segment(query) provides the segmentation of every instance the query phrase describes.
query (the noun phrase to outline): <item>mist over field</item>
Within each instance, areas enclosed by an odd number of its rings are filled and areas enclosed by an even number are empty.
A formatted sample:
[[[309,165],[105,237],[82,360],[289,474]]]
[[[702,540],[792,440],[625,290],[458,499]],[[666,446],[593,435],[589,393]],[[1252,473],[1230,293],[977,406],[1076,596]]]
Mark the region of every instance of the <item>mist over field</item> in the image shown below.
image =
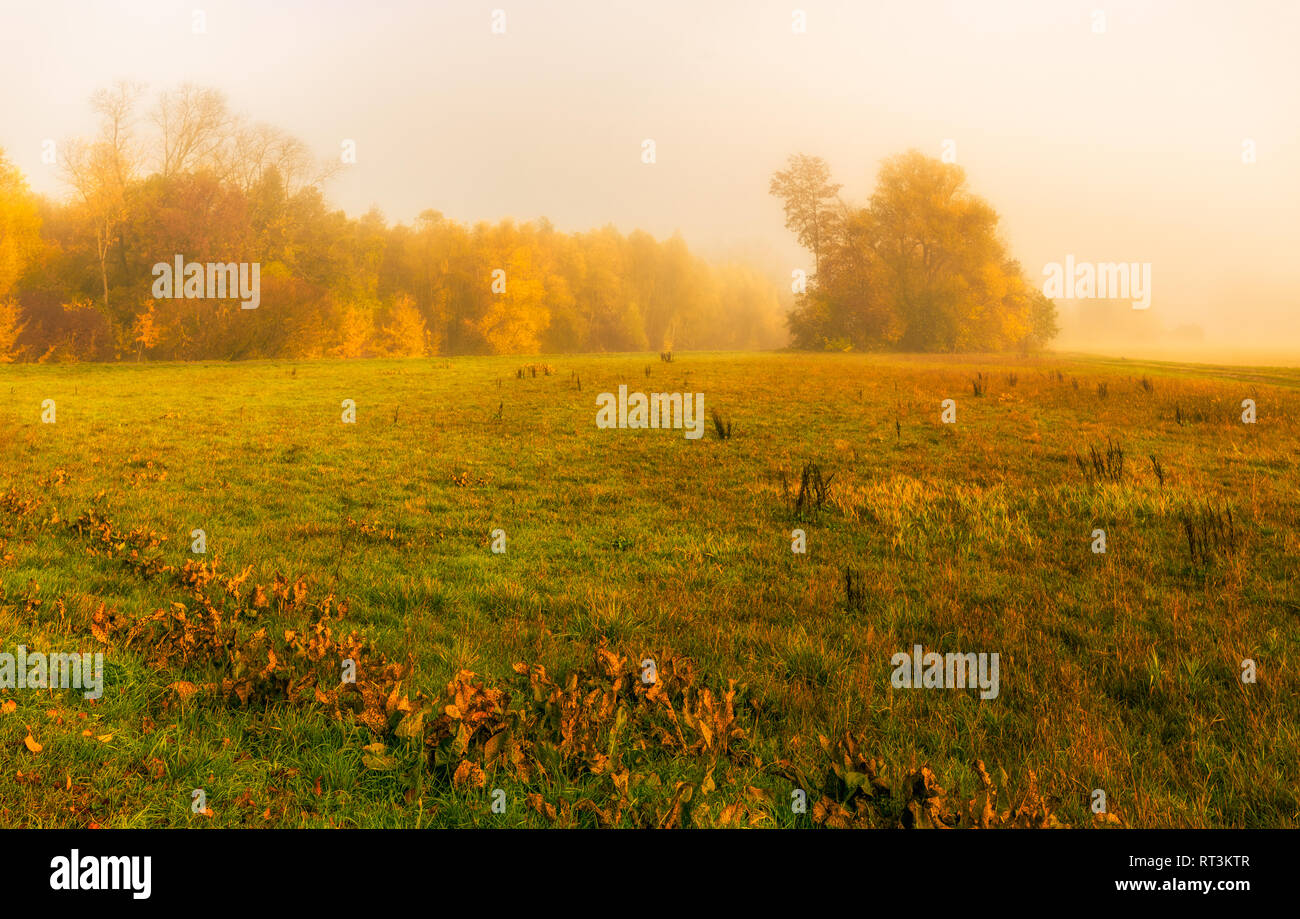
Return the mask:
[[[54,1],[6,9],[0,37],[0,76],[7,87],[0,146],[36,193],[58,200],[77,197],[63,166],[66,141],[94,137],[102,119],[87,102],[120,79],[144,87],[135,112],[142,129],[159,95],[187,83],[216,90],[248,123],[272,125],[336,168],[321,187],[328,207],[414,227],[429,209],[461,224],[548,219],[560,232],[643,231],[663,240],[678,232],[689,251],[714,263],[736,262],[765,279],[760,321],[747,342],[711,336],[704,346],[773,347],[784,343],[778,316],[792,305],[791,271],[812,269],[810,255],[783,226],[780,203],[765,193],[769,178],[796,151],[824,158],[849,204],[866,204],[883,160],[912,148],[937,159],[948,153],[1001,216],[999,229],[1030,284],[1041,284],[1044,264],[1065,259],[1151,263],[1154,290],[1149,310],[1118,315],[1114,301],[1062,300],[1055,349],[1222,360],[1295,361],[1300,322],[1294,269],[1300,178],[1296,171],[1299,10],[1291,3],[1113,3],[1100,10],[1068,2],[802,3],[804,31],[795,31],[790,6],[736,2],[636,4],[522,2],[508,6],[501,31],[492,31],[491,10],[458,4],[222,3],[204,9],[203,31],[196,34],[190,7],[146,1],[89,5]],[[737,295],[729,288],[709,326],[729,324]],[[644,347],[666,347],[663,332],[652,323]],[[434,323],[432,300],[415,293],[425,320]],[[355,162],[339,165],[341,144],[355,144]],[[655,164],[641,162],[646,138],[657,144]],[[47,139],[58,146],[53,163],[42,155]]]

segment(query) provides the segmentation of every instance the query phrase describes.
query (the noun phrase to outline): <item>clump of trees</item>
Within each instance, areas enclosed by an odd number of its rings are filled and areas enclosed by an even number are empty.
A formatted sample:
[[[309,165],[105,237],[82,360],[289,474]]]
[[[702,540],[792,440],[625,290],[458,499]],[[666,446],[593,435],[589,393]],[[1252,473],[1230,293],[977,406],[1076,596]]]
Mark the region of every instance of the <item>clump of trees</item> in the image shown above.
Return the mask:
[[[845,204],[824,160],[798,153],[773,177],[768,191],[784,201],[787,225],[814,257],[814,273],[787,319],[794,344],[799,348],[962,352],[1031,349],[1044,345],[1057,333],[1056,306],[1025,278],[1019,264],[1011,258],[997,232],[998,215],[989,204],[969,191],[963,169],[912,151],[884,161],[875,191],[865,208]]]
[[[776,284],[746,266],[710,264],[692,254],[679,236],[660,241],[641,231],[624,234],[613,228],[562,234],[547,221],[462,224],[427,209],[414,224],[390,226],[376,210],[354,219],[328,205],[321,188],[340,164],[316,160],[303,143],[272,126],[252,123],[232,112],[221,92],[189,85],[165,92],[148,106],[139,87],[121,83],[92,97],[101,124],[95,137],[64,144],[60,166],[71,193],[62,202],[38,198],[0,150],[0,360],[55,360],[303,358],[710,348],[781,347],[786,338]],[[152,267],[179,254],[189,263],[260,262],[260,308],[242,311],[236,300],[154,298]]]

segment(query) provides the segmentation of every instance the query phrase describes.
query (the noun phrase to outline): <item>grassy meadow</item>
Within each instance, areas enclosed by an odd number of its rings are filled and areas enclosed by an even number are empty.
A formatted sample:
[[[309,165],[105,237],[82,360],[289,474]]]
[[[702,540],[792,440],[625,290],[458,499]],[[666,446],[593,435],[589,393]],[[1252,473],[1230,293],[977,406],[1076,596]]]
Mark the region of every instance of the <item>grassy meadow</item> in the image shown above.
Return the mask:
[[[0,650],[103,652],[105,691],[96,701],[75,690],[0,689],[0,825],[9,827],[894,826],[1246,827],[1300,825],[1300,427],[1300,370],[1198,366],[1061,356],[979,357],[687,353],[382,361],[3,366],[0,381]],[[596,396],[622,385],[643,392],[700,392],[733,433],[597,429]],[[894,689],[891,657],[918,644],[936,652],[998,652],[1001,691]],[[940,423],[941,400],[956,399],[956,424]],[[1258,423],[1241,422],[1245,398],[1256,400]],[[807,554],[792,552],[792,530],[806,532]],[[356,423],[341,422],[345,399],[356,400]],[[206,553],[190,551],[194,529],[205,531]],[[1256,662],[1256,682],[1242,682],[1243,659]],[[1106,531],[1106,553],[1092,551],[1094,529]],[[45,399],[55,400],[56,422],[41,422]],[[1092,810],[1094,789],[1105,791],[1106,814]],[[505,531],[505,553],[491,551],[495,529]]]

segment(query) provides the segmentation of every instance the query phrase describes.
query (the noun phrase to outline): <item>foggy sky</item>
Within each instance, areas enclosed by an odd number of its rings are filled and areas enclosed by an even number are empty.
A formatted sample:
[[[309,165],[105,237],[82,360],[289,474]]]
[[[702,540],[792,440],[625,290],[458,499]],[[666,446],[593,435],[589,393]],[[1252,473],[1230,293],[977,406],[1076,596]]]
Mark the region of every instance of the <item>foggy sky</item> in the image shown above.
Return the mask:
[[[354,216],[377,205],[391,222],[409,222],[428,207],[464,222],[546,216],[561,230],[641,227],[661,237],[679,230],[693,250],[712,257],[743,256],[778,277],[811,263],[784,228],[780,203],[766,194],[769,177],[795,151],[826,157],[850,202],[866,203],[881,159],[914,147],[937,158],[950,138],[973,187],[999,210],[1009,247],[1036,285],[1050,260],[1151,262],[1153,303],[1146,313],[1076,319],[1068,303],[1063,347],[1101,341],[1112,351],[1150,349],[1193,336],[1149,338],[1155,329],[1200,326],[1204,355],[1232,349],[1300,354],[1300,297],[1295,284],[1300,212],[1300,3],[1248,1],[1239,3],[1016,0],[1009,2],[745,2],[741,0],[402,2],[385,1],[0,2],[0,145],[40,193],[64,195],[56,168],[41,163],[41,143],[93,132],[88,96],[121,77],[149,84],[144,110],[162,89],[190,81],[224,90],[234,111],[280,126],[307,141],[319,156],[337,157],[343,139],[355,140],[358,161],[326,185],[328,199]],[[207,34],[192,34],[191,9],[207,13]],[[490,33],[492,9],[506,12],[506,35]],[[642,140],[656,141],[657,164],[641,163]],[[791,32],[793,9],[806,10],[807,34]],[[1255,141],[1258,162],[1242,164],[1242,142]],[[1093,10],[1105,11],[1105,33],[1093,33]]]

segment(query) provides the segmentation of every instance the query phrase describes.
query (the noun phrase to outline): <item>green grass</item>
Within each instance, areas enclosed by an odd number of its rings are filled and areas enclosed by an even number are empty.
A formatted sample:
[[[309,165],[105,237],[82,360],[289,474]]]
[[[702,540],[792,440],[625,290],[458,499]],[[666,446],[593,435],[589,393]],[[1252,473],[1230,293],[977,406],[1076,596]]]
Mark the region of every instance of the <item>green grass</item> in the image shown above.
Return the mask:
[[[909,774],[927,764],[954,800],[971,799],[983,760],[1009,809],[1036,788],[1061,823],[1091,826],[1090,793],[1103,788],[1111,811],[1131,826],[1294,826],[1300,823],[1300,732],[1296,720],[1300,550],[1300,370],[1190,366],[1069,357],[882,357],[847,355],[684,354],[545,357],[555,373],[517,379],[524,358],[3,367],[0,380],[0,490],[39,502],[28,514],[0,504],[0,649],[104,650],[110,681],[98,703],[69,690],[0,690],[17,708],[0,716],[0,826],[551,826],[526,795],[558,807],[558,825],[715,825],[731,803],[746,801],[744,823],[783,827],[824,821],[811,807],[824,795],[853,802],[826,782],[846,731],[890,785],[863,822],[891,826],[909,803]],[[627,724],[599,720],[592,750],[562,744],[561,707],[537,703],[529,776],[490,766],[482,788],[452,782],[445,748],[429,763],[419,736],[401,738],[320,704],[270,692],[245,704],[201,693],[183,703],[168,685],[237,676],[230,659],[154,660],[149,647],[93,638],[88,619],[102,601],[131,621],[196,599],[169,574],[147,574],[69,525],[93,506],[120,532],[155,531],[161,560],[174,569],[188,561],[191,529],[207,531],[207,560],[268,586],[278,571],[350,604],[341,632],[356,629],[391,661],[412,660],[401,690],[435,717],[449,701],[446,686],[463,669],[523,707],[533,699],[513,664],[543,665],[553,682],[591,673],[597,648],[659,663],[675,709],[705,686],[718,698],[736,681],[734,745],[663,742],[667,711],[623,693]],[[595,428],[595,396],[626,383],[632,391],[699,392],[735,426],[732,438]],[[1000,694],[892,689],[890,656],[920,643],[929,650],[1000,653]],[[1231,506],[1237,537],[1202,560],[1191,559],[1181,516]],[[810,461],[832,477],[827,505],[796,520],[782,489]],[[1089,479],[1074,459],[1109,440],[1122,444],[1126,464],[1119,482]],[[238,632],[307,627],[303,611],[265,609]],[[384,742],[385,769],[370,768],[363,746]],[[940,424],[940,401],[957,400],[957,425]],[[191,813],[191,792],[203,788],[212,816]],[[791,813],[793,788],[808,791],[809,814]],[[1241,399],[1257,400],[1258,423],[1241,423]],[[863,593],[855,605],[845,599],[846,566]],[[357,424],[341,424],[342,399],[357,401]],[[806,530],[808,554],[791,553],[792,529]],[[1107,554],[1090,552],[1093,529],[1106,529]],[[1241,683],[1242,659],[1257,661],[1258,682]],[[506,530],[507,554],[489,551],[493,529]],[[42,400],[56,400],[57,423],[41,424]],[[489,809],[495,787],[506,791],[506,813]],[[692,679],[666,673],[671,660],[693,667]],[[975,398],[970,381],[981,371],[988,391]]]

